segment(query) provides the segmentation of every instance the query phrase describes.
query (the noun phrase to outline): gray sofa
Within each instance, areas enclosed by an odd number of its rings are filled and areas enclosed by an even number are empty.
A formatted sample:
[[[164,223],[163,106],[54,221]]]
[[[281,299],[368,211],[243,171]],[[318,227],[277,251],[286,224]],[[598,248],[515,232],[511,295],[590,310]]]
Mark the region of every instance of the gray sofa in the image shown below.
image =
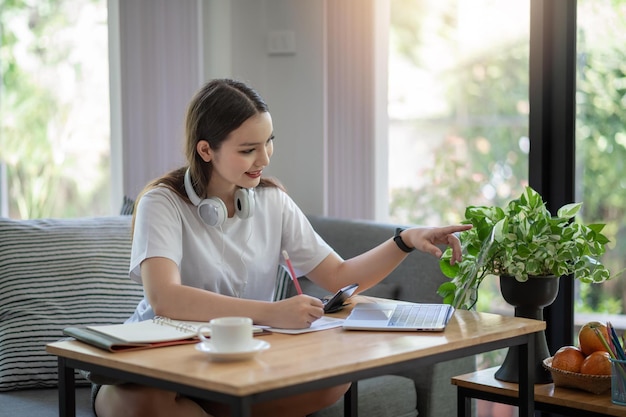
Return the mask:
[[[130,246],[130,216],[72,219],[52,219],[21,221],[0,218],[0,415],[24,415],[32,417],[50,417],[58,415],[56,358],[45,353],[45,344],[63,338],[62,329],[70,325],[120,323],[130,315],[142,294],[142,289],[127,278]],[[409,417],[417,415],[429,417],[447,417],[456,414],[455,390],[450,383],[450,376],[472,371],[474,367],[473,357],[407,370],[401,375],[389,375],[359,382],[359,416],[377,417]],[[431,256],[415,251],[385,281],[365,293],[371,295],[420,302],[441,302],[435,291],[444,278],[440,272],[437,260]],[[310,221],[319,234],[345,258],[361,253],[390,238],[395,230],[395,225],[310,216]],[[77,417],[92,416],[89,383],[77,373]],[[305,293],[320,296],[328,294],[303,277],[301,284]],[[342,416],[342,401],[327,409],[316,413],[316,417]],[[284,295],[294,294],[288,280],[280,289]],[[285,283],[284,274],[277,273],[277,285]]]

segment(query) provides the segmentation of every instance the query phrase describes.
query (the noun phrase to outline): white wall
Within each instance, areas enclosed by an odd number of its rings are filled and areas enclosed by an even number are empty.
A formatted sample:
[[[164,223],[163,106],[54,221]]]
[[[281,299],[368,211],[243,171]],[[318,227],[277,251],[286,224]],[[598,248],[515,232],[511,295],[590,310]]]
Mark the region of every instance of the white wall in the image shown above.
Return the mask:
[[[305,212],[319,214],[324,213],[324,78],[324,1],[314,0],[267,0],[261,1],[239,0],[212,0],[205,3],[205,21],[214,23],[203,27],[205,32],[203,36],[206,56],[211,58],[206,61],[205,76],[207,80],[215,77],[230,76],[249,82],[264,98],[268,104],[273,118],[275,134],[275,154],[265,174],[275,176],[285,185],[289,193]],[[295,54],[273,55],[268,53],[268,34],[272,31],[293,31],[295,35]],[[223,23],[230,18],[230,24]]]

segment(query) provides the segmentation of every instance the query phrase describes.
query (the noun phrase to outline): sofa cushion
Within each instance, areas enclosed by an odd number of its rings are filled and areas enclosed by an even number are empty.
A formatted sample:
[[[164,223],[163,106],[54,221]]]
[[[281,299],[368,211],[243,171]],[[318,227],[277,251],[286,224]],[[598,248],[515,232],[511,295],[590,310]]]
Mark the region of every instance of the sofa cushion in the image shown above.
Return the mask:
[[[386,279],[364,292],[364,295],[390,299],[396,299],[413,302],[433,303],[439,303],[443,300],[437,293],[438,288],[442,283],[450,281],[442,273],[439,266],[439,260],[431,254],[416,250],[410,254],[399,266],[392,271]],[[365,220],[352,220],[310,215],[307,217],[317,233],[345,260],[359,255],[392,238],[396,228],[402,225],[377,222]],[[316,296],[327,295],[324,291],[311,282],[303,279],[300,283],[302,288],[305,293]],[[295,289],[289,288],[289,295],[295,294]],[[353,280],[358,283],[358,276]]]
[[[142,296],[142,288],[128,278],[131,241],[130,234],[130,216],[118,216],[78,219],[0,220],[0,391],[25,388],[57,386],[57,359],[45,351],[46,344],[63,338],[62,329],[71,325],[106,324],[122,322],[129,317]]]
[[[7,392],[0,392],[0,416],[6,417],[13,416],[44,417],[59,417],[58,396],[59,398],[58,389],[47,389],[29,389]],[[94,417],[91,402],[91,387],[81,387],[76,389],[76,417]]]
[[[414,417],[418,415],[418,411],[415,406],[417,400],[415,386],[413,380],[405,377],[392,375],[381,376],[362,380],[358,382],[358,415],[368,417]],[[328,417],[343,416],[344,400],[341,399],[331,406],[313,414],[312,417]]]
[[[123,215],[132,215],[134,210],[135,200],[130,198],[126,196],[124,196],[122,206],[120,210],[120,214]]]

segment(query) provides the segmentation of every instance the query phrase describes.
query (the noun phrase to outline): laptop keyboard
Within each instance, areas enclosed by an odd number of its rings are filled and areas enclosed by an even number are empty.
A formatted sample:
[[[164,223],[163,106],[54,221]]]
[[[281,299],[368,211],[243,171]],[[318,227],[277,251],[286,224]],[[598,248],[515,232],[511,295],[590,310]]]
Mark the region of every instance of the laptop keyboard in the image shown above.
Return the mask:
[[[390,327],[402,327],[421,328],[425,323],[431,324],[439,315],[443,306],[437,305],[438,306],[402,305],[397,305],[388,325]]]

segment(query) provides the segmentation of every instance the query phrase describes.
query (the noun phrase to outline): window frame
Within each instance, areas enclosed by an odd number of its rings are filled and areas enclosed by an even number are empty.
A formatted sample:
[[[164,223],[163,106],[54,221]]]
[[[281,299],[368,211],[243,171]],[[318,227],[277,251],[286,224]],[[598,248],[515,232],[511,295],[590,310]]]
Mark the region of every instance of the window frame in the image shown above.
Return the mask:
[[[529,185],[539,192],[547,203],[548,209],[553,212],[563,205],[574,200],[575,178],[575,132],[576,54],[577,0],[557,0],[551,1],[531,0],[530,54],[529,103],[530,101],[529,136],[531,145],[529,159]],[[571,344],[574,336],[574,278],[568,275],[560,280],[559,294],[554,302],[544,310],[544,319],[547,325],[546,337],[550,351],[555,352],[559,347]]]

